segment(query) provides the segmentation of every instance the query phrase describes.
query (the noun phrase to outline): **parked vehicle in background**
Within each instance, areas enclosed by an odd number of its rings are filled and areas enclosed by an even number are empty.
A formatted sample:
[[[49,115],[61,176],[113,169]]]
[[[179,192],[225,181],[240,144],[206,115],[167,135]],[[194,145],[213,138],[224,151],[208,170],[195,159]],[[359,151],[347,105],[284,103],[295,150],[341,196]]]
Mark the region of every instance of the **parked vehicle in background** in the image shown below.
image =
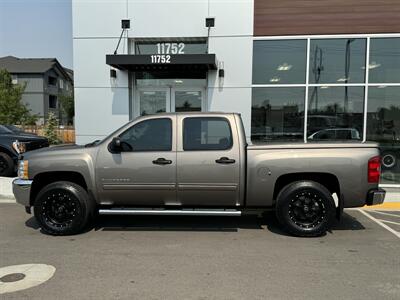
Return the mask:
[[[45,232],[55,235],[74,234],[80,232],[96,214],[113,215],[215,215],[236,216],[247,213],[262,213],[273,208],[281,224],[291,234],[299,236],[316,236],[324,234],[330,228],[335,216],[340,216],[343,208],[379,204],[384,201],[385,192],[379,189],[380,165],[379,151],[375,143],[348,142],[297,143],[253,145],[247,145],[243,125],[239,114],[219,113],[165,113],[137,118],[101,141],[82,146],[51,147],[24,154],[19,164],[19,178],[13,181],[13,191],[18,203],[22,204],[29,213],[33,205],[36,219]]]
[[[48,140],[44,137],[42,137],[32,134],[17,130],[18,127],[10,126],[0,125],[0,176],[12,177],[16,175],[17,166],[18,158],[18,151],[22,150],[25,151],[29,151],[49,146]],[[17,141],[20,143],[15,143]],[[19,147],[20,149],[16,148]]]
[[[2,125],[11,131],[16,134],[26,135],[30,135],[33,136],[31,135],[37,136],[36,134],[32,133],[26,132],[21,128],[14,125]]]
[[[360,134],[357,129],[353,128],[331,128],[329,129],[325,129],[318,131],[314,133],[307,138],[310,140],[343,140],[341,141],[348,140],[361,140]]]

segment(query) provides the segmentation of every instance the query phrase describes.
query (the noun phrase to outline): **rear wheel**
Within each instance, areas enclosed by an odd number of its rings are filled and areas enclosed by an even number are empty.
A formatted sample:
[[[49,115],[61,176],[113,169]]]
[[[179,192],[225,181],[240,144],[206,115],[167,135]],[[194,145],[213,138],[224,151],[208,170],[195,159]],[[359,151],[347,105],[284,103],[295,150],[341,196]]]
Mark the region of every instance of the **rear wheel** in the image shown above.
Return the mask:
[[[320,236],[326,233],[330,228],[335,217],[336,210],[334,201],[330,192],[322,185],[316,182],[310,181],[299,181],[290,184],[283,188],[277,197],[276,214],[279,221],[289,233],[298,236]]]
[[[7,154],[2,152],[0,152],[0,176],[9,177],[13,176],[15,172],[14,171],[14,162],[12,158]]]
[[[94,214],[94,206],[86,190],[77,184],[65,181],[58,181],[50,184],[44,187],[37,195],[34,205],[34,213],[37,220],[44,232],[53,235],[70,235],[79,233],[87,226],[91,218]]]

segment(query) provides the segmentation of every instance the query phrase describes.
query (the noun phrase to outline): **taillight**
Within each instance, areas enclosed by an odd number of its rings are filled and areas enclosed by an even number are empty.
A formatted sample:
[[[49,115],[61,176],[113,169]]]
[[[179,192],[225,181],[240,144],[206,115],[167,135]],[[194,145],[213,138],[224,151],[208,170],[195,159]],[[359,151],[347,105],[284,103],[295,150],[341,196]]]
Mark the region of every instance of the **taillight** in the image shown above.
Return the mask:
[[[381,162],[380,156],[376,156],[369,159],[368,164],[368,182],[371,183],[379,183],[380,173],[380,160]]]

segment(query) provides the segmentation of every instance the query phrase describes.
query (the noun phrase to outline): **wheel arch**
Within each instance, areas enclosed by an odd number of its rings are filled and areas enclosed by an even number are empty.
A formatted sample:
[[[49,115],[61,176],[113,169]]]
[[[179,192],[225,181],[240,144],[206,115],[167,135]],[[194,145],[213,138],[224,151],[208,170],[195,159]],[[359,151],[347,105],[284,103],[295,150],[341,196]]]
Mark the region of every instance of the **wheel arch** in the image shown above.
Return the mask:
[[[9,149],[5,147],[0,145],[0,152],[2,152],[10,156],[13,160],[17,158],[17,155],[14,153]]]
[[[53,171],[51,172],[45,172],[37,174],[35,176],[33,179],[30,196],[30,205],[33,206],[36,197],[40,190],[45,186],[51,183],[59,181],[67,181],[75,183],[81,186],[90,194],[87,183],[84,177],[81,173],[72,171]]]
[[[341,198],[340,188],[340,184],[338,179],[335,175],[330,173],[316,172],[302,172],[300,173],[290,173],[282,175],[276,180],[274,188],[273,199],[276,200],[279,193],[285,186],[293,182],[298,181],[302,181],[307,180],[314,181],[322,185],[328,189],[332,193],[330,194],[336,193],[339,199]]]

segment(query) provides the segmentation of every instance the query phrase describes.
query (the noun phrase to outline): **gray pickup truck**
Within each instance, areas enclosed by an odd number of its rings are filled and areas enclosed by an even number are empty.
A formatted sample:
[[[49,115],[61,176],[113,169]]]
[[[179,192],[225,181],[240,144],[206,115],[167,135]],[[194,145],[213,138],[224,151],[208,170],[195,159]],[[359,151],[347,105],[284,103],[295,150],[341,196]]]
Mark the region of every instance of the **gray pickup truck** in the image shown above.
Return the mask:
[[[98,215],[176,215],[225,216],[238,216],[245,213],[260,213],[274,209],[281,224],[289,233],[299,236],[316,236],[324,234],[330,227],[335,217],[340,217],[343,208],[378,204],[384,202],[385,192],[379,189],[380,161],[377,145],[372,143],[300,143],[247,145],[240,114],[231,113],[169,113],[140,117],[127,124],[104,139],[84,146],[63,146],[37,150],[22,155],[19,164],[19,178],[14,180],[13,189],[17,202],[25,206],[29,214],[33,205],[35,216],[43,231],[53,235],[65,235],[79,233]]]

